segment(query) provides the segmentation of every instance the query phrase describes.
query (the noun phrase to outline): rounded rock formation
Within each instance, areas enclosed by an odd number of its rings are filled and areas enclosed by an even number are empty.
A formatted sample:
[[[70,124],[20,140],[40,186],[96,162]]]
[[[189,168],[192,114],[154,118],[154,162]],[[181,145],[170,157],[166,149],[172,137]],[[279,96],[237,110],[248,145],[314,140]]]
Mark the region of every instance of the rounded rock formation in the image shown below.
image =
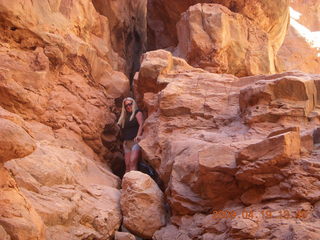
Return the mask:
[[[0,163],[7,161],[14,158],[21,158],[26,156],[32,153],[36,148],[34,141],[26,131],[22,128],[16,124],[6,119],[0,118]]]
[[[153,234],[163,226],[165,225],[165,215],[163,194],[155,182],[146,174],[136,171],[132,171],[125,174],[122,183],[122,191],[120,203],[123,216],[123,224],[128,230],[138,236],[145,238],[152,238]]]

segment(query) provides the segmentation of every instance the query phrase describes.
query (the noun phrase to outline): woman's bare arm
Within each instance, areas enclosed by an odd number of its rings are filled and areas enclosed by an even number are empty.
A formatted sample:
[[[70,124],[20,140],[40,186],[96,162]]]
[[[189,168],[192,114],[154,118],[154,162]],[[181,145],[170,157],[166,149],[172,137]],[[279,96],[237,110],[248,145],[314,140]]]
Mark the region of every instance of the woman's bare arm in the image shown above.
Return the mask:
[[[138,112],[136,115],[136,118],[139,124],[139,128],[138,131],[137,136],[136,136],[135,140],[139,140],[137,139],[136,139],[137,137],[141,137],[142,133],[142,129],[144,121],[142,112]]]

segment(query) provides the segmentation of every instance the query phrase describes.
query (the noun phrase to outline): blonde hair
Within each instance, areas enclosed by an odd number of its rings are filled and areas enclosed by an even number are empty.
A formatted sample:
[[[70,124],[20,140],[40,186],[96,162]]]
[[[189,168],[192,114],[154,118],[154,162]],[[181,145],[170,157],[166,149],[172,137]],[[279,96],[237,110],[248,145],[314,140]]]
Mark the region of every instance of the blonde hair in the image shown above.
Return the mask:
[[[136,102],[133,98],[129,97],[125,98],[122,102],[122,108],[120,117],[118,121],[118,125],[120,125],[123,129],[125,122],[125,120],[127,116],[127,112],[125,108],[125,101],[132,101],[132,112],[130,117],[130,121],[132,121],[135,115],[136,110],[138,110],[138,107]]]

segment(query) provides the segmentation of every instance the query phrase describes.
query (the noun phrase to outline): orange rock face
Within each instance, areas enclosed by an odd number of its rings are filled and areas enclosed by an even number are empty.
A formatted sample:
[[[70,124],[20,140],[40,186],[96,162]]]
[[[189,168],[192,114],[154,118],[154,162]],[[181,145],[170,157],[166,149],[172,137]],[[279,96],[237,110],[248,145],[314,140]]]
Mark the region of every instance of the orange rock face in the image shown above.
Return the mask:
[[[110,11],[106,14],[99,6],[99,1],[0,1],[0,133],[1,139],[0,158],[1,184],[0,237],[23,240],[32,239],[76,239],[83,238],[112,239],[121,222],[119,179],[112,174],[104,159],[109,160],[112,156],[112,149],[103,146],[101,136],[105,126],[113,126],[116,119],[115,100],[127,95],[129,91],[129,76],[134,68],[134,58],[143,47],[145,30],[146,1],[124,2],[118,5],[111,1],[104,6]],[[124,51],[124,44],[134,44],[138,49],[129,47]],[[120,35],[122,39],[117,45],[115,41]],[[13,180],[3,166],[13,174]],[[113,131],[111,141],[116,142]],[[138,43],[134,42],[134,38],[141,38]],[[134,23],[132,17],[138,19]]]
[[[320,73],[320,53],[319,49],[320,45],[319,35],[320,25],[320,1],[318,0],[305,1],[299,0],[294,0],[290,2],[291,14],[290,26],[285,38],[284,42],[278,53],[278,70],[283,71],[298,70],[310,73]]]
[[[1,166],[0,169],[0,192],[1,190],[0,201],[1,212],[0,215],[0,223],[2,227],[2,233],[0,233],[1,239],[25,239],[27,240],[38,239],[45,240],[45,226],[41,218],[38,214],[34,208],[30,203],[20,192],[14,180],[10,175],[8,171]]]
[[[98,12],[102,15],[107,16],[110,30],[110,41],[112,48],[127,62],[123,67],[127,76],[131,75],[136,71],[138,71],[140,61],[139,57],[144,50],[145,52],[147,39],[146,30],[147,0],[140,0],[136,1],[126,0],[115,1],[93,0],[92,2]],[[115,61],[114,57],[109,58],[111,63]],[[101,46],[105,44],[105,42],[100,42]]]
[[[155,240],[192,239],[320,239],[320,76],[296,71],[266,75],[290,69],[299,69],[314,73],[318,72],[317,49],[312,48],[301,38],[297,39],[297,23],[306,26],[313,37],[317,37],[318,1],[291,1],[291,7],[302,14],[291,13],[293,24],[280,51],[289,23],[289,0],[268,1],[246,0],[169,1],[165,0],[91,0],[20,0],[10,1],[0,0],[0,240],[135,239],[133,234],[119,232],[121,224],[137,236]],[[122,183],[111,171],[107,163],[118,164],[123,157],[117,137],[119,130],[115,123],[119,112],[118,106],[124,96],[129,96],[131,87],[140,107],[147,113],[141,145],[143,159],[155,168],[165,187],[164,193],[148,175],[133,170],[125,175]],[[144,54],[140,59],[140,55],[147,49],[159,49]]]
[[[1,203],[0,222],[5,232],[15,239],[70,239],[80,234],[84,236],[89,235],[111,237],[120,224],[121,218],[119,202],[120,198],[120,193],[118,189],[118,179],[101,164],[94,161],[90,156],[94,156],[93,151],[75,136],[70,134],[68,139],[62,140],[65,135],[58,131],[56,136],[51,128],[38,122],[29,122],[25,121],[17,115],[1,109],[0,113],[1,125],[1,132],[3,139],[2,156],[6,159],[5,168],[9,169],[14,179],[7,173],[2,164],[0,169],[1,175]],[[78,148],[83,147],[82,151],[78,151],[71,143],[79,143]],[[104,221],[105,215],[110,215],[107,222]]]
[[[1,208],[0,217],[1,231],[0,235],[1,239],[45,239],[45,227],[43,221],[28,200],[20,192],[16,183],[7,170],[3,166],[3,162],[15,158],[24,157],[32,153],[35,149],[35,143],[25,130],[18,125],[9,120],[0,117],[1,152],[0,173],[0,210]]]
[[[231,75],[218,75],[188,66],[183,60],[173,57],[168,52],[158,50],[146,54],[143,58],[141,72],[135,82],[145,106],[148,110],[148,117],[145,124],[145,137],[140,143],[143,149],[144,157],[157,169],[166,185],[166,195],[172,211],[171,222],[176,227],[169,225],[155,233],[154,239],[173,239],[177,236],[186,235],[186,239],[193,239],[201,237],[205,239],[225,239],[229,237],[242,239],[255,238],[267,239],[282,238],[298,231],[306,236],[313,237],[318,236],[320,229],[314,223],[319,221],[312,211],[313,205],[320,201],[319,174],[313,174],[318,171],[319,146],[311,142],[317,142],[317,125],[319,121],[317,88],[319,76],[294,72],[275,75],[238,78]],[[279,223],[285,219],[286,228]],[[276,226],[279,231],[269,231]]]
[[[0,100],[3,107],[26,118],[44,123],[56,129],[66,128],[81,136],[99,155],[104,151],[100,138],[101,132],[106,123],[114,123],[115,117],[110,110],[113,105],[113,99],[127,93],[130,83],[124,74],[113,70],[122,70],[125,68],[114,65],[123,61],[113,50],[110,41],[110,34],[106,18],[98,14],[91,2],[84,5],[80,1],[67,4],[67,2],[49,4],[39,1],[34,6],[29,3],[24,4],[23,10],[18,3],[9,4],[0,2],[0,6],[9,14],[1,21],[2,35],[2,43],[0,49],[1,60],[0,65],[3,70],[1,74],[1,84],[2,94]],[[79,17],[78,9],[87,9]],[[109,59],[114,59],[111,66]],[[46,9],[44,14],[41,9]],[[34,18],[29,18],[29,13]]]
[[[163,194],[154,181],[147,175],[138,171],[131,171],[123,176],[121,199],[121,208],[123,215],[123,223],[126,228],[136,235],[145,238],[151,238],[155,232],[165,225],[165,220],[164,201]]]
[[[254,22],[240,14],[234,13],[224,6],[216,4],[197,4],[189,8],[186,12],[181,15],[181,19],[177,24],[178,38],[179,42],[177,47],[173,53],[177,56],[186,59],[188,63],[195,67],[199,67],[208,71],[216,73],[229,73],[238,76],[246,76],[250,75],[275,73],[274,56],[272,45],[267,33],[256,26]]]
[[[19,126],[8,120],[4,119],[0,119],[0,135],[1,155],[0,159],[2,164],[6,161],[10,160],[14,158],[20,158],[30,154],[35,150],[35,145],[32,138]]]
[[[264,2],[254,0],[245,2],[241,1],[181,1],[178,2],[162,0],[164,1],[150,1],[148,4],[148,49],[165,48],[172,49],[178,44],[178,49],[175,54],[186,59],[193,66],[204,68],[212,72],[221,73],[230,73],[239,76],[258,74],[275,73],[275,57],[284,39],[287,29],[289,21],[289,0]],[[213,7],[209,3],[216,3],[221,6]],[[222,6],[229,8],[232,12],[226,11]],[[191,6],[201,2],[201,5]],[[245,65],[246,67],[239,67],[239,65]]]
[[[266,32],[272,35],[272,39],[275,43],[274,45],[277,50],[280,47],[284,37],[289,19],[289,13],[288,8],[289,2],[288,0],[278,1],[268,1],[268,3],[261,1],[254,0],[246,1],[239,0],[235,1],[227,0],[202,0],[180,1],[179,2],[164,0],[153,0],[148,2],[148,43],[149,49],[164,48],[177,45],[177,34],[175,26],[179,20],[182,13],[186,11],[189,7],[198,3],[213,3],[220,4],[228,8],[233,12],[242,14],[251,19]]]

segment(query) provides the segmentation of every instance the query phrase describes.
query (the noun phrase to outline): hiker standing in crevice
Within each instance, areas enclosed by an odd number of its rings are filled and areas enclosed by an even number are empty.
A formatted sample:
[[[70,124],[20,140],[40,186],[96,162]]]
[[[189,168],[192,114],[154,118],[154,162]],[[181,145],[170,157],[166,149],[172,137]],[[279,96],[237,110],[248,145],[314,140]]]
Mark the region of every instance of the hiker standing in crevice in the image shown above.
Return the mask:
[[[137,170],[137,164],[139,156],[141,149],[138,143],[140,141],[142,134],[142,128],[144,120],[142,112],[138,108],[136,101],[132,98],[128,97],[123,100],[122,104],[122,108],[120,117],[118,121],[118,125],[120,125],[121,129],[122,139],[124,140],[123,145],[124,152],[125,156],[125,160],[126,172],[133,170]]]

